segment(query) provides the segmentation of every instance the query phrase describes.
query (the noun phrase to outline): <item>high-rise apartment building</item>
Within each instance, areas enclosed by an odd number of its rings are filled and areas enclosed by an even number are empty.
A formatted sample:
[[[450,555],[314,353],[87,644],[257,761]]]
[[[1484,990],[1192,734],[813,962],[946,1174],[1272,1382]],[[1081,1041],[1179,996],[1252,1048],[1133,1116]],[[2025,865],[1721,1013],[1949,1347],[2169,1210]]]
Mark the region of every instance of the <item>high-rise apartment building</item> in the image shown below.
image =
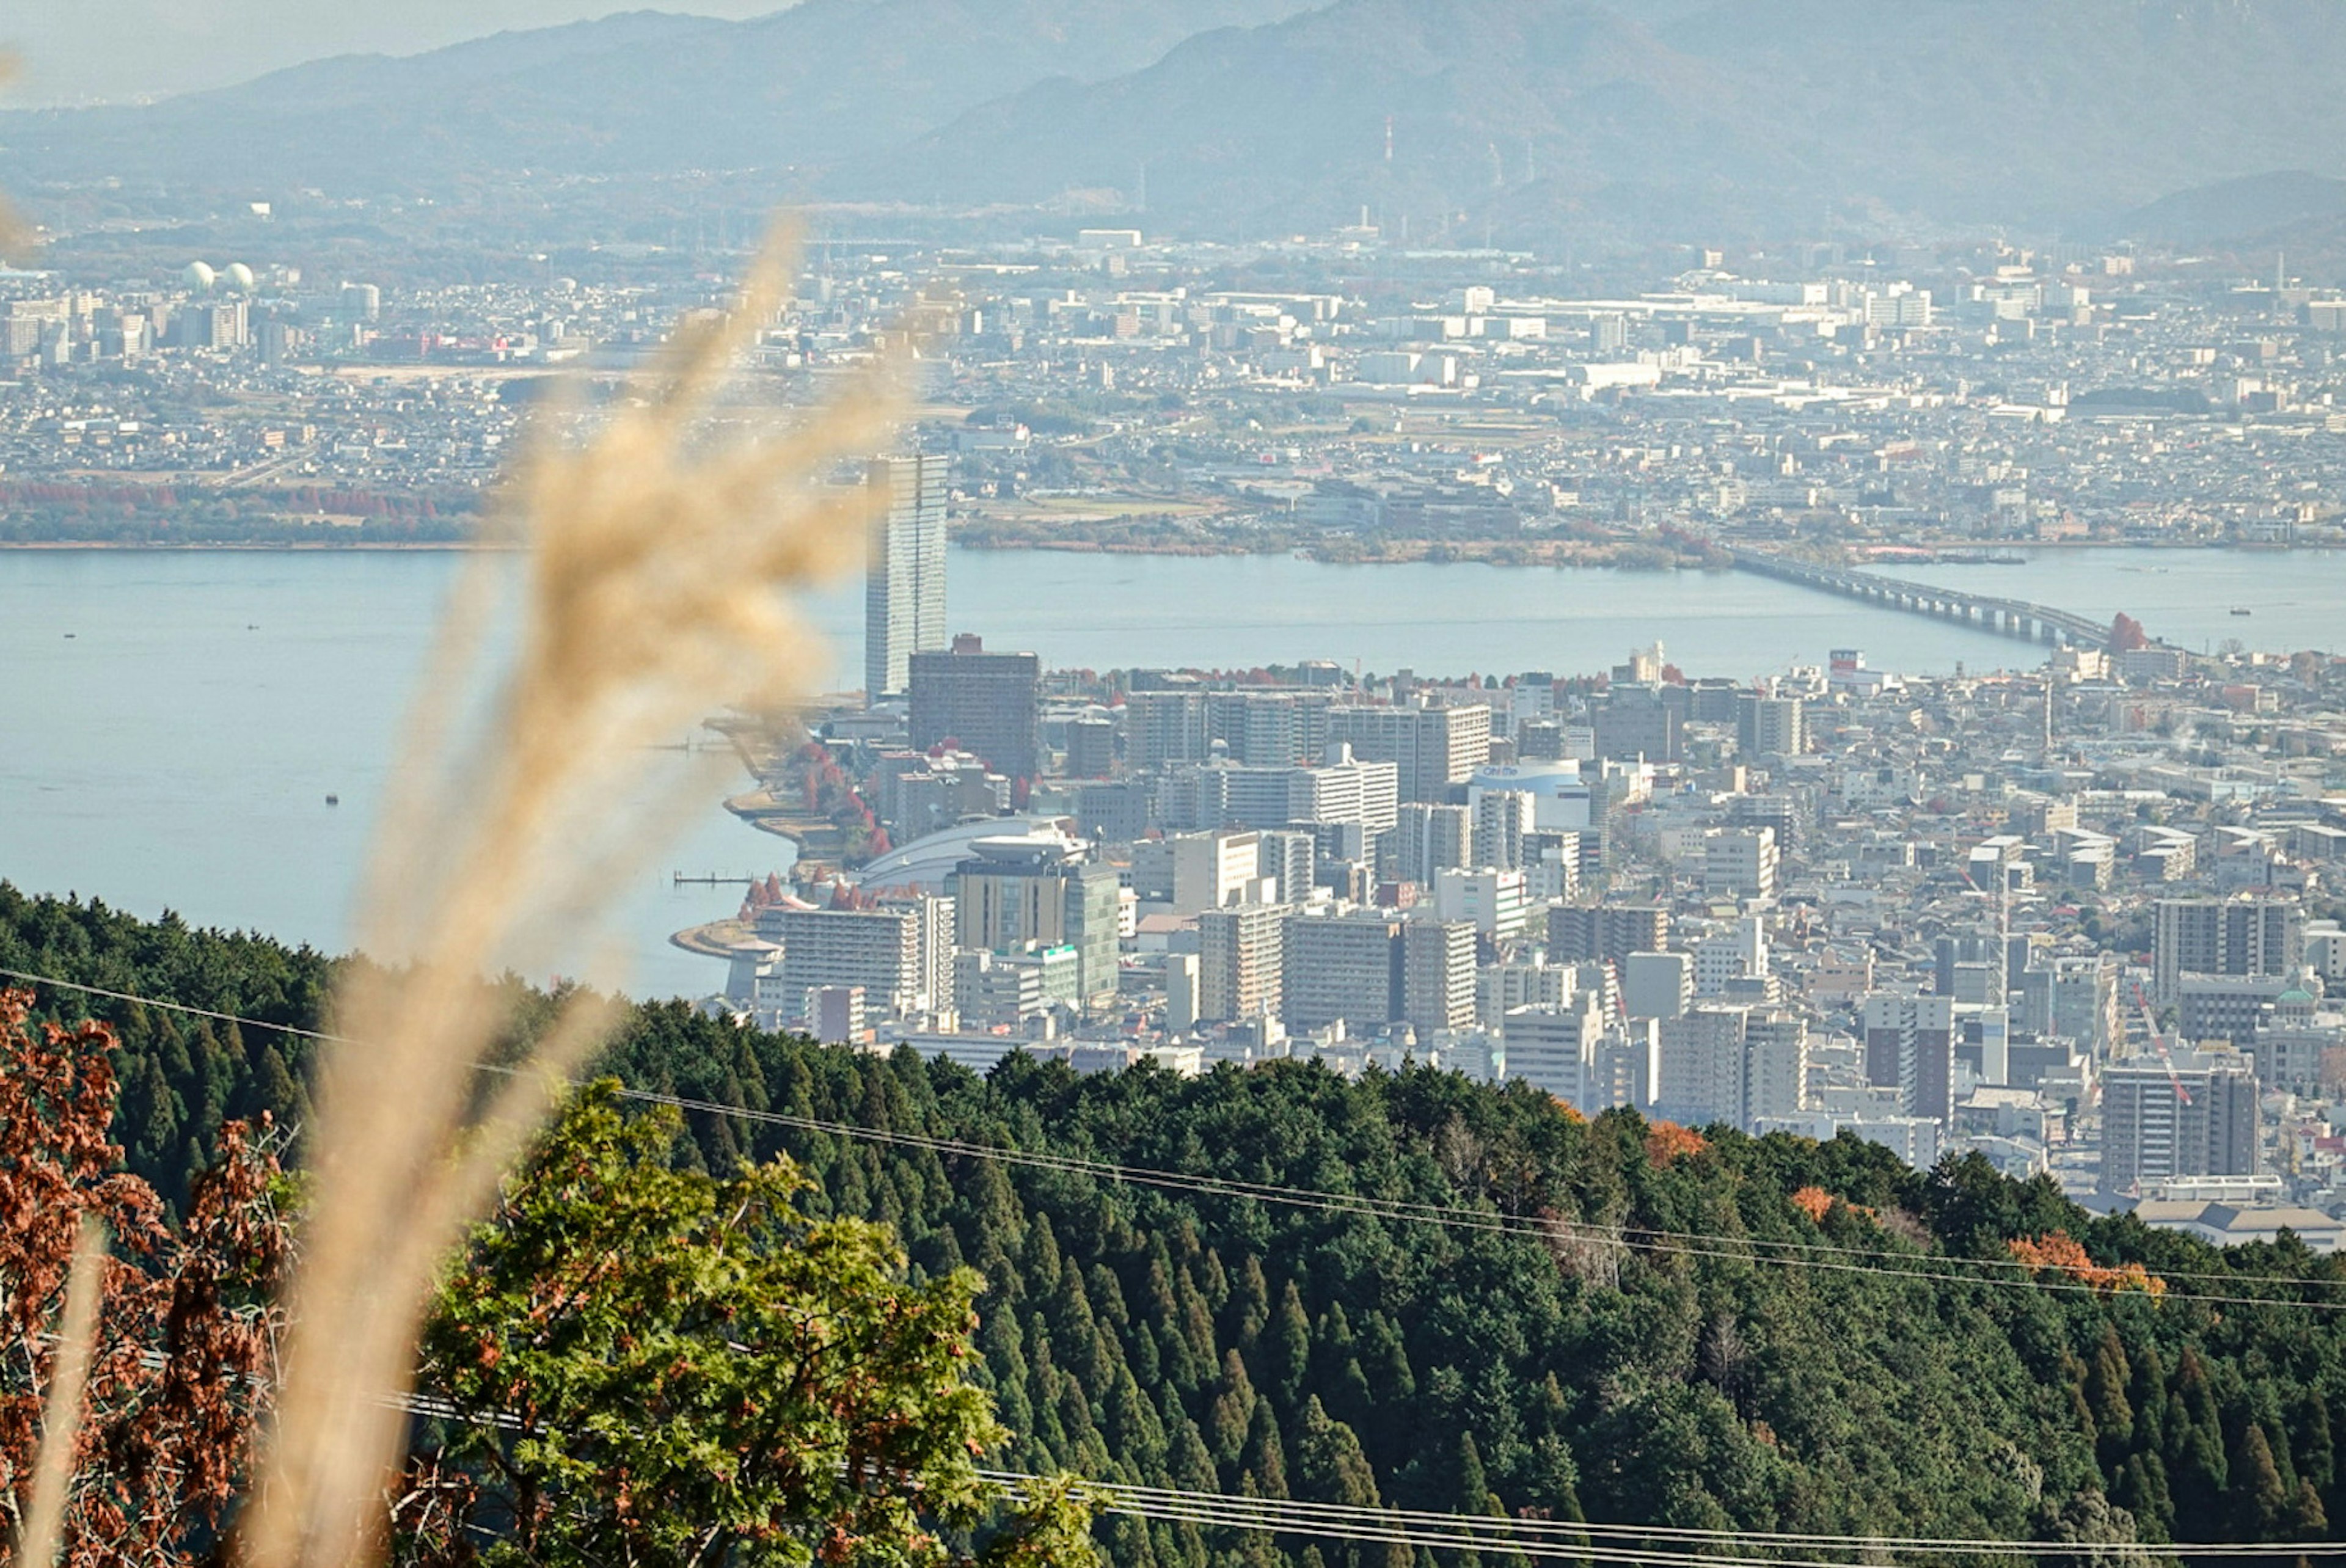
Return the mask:
[[[1589,1099],[1588,1067],[1605,1027],[1602,1013],[1592,1002],[1585,999],[1559,1007],[1521,1007],[1506,1013],[1502,1033],[1505,1076],[1524,1079],[1541,1090],[1578,1107]]]
[[[1552,959],[1562,962],[1608,961],[1619,966],[1633,953],[1663,952],[1669,947],[1670,911],[1659,903],[1606,903],[1558,906],[1547,911],[1547,943]]]
[[[2073,1040],[2096,1056],[2107,1056],[2122,1035],[2116,962],[2103,954],[2088,956],[2064,956],[2023,971],[2020,980],[2022,1025],[2034,1033]]]
[[[1595,748],[1600,757],[1625,761],[1675,762],[1683,758],[1682,727],[1688,704],[1684,688],[1641,683],[1615,686],[1593,711]]]
[[[1314,760],[1323,754],[1328,740],[1327,715],[1334,702],[1334,693],[1323,690],[1296,691],[1233,690],[1207,692],[1204,696],[1205,734],[1208,748],[1219,741],[1230,760],[1256,766],[1276,766]]]
[[[1126,760],[1132,771],[1143,771],[1174,763],[1203,761],[1208,756],[1209,744],[1206,724],[1206,692],[1193,684],[1168,685],[1163,687],[1137,688],[1127,692],[1125,708]]]
[[[1406,801],[1397,807],[1397,821],[1391,837],[1391,869],[1394,879],[1430,886],[1436,873],[1444,869],[1462,869],[1474,862],[1474,820],[1465,807]]]
[[[1066,726],[1065,777],[1078,779],[1103,779],[1114,770],[1114,723],[1107,718],[1086,718],[1071,720]]]
[[[865,611],[865,691],[868,701],[908,690],[912,656],[946,647],[946,488],[948,459],[937,453],[877,458],[870,465],[866,482],[886,494],[886,513],[874,527],[868,567]]]
[[[1401,798],[1405,800],[1441,801],[1451,784],[1464,781],[1490,760],[1491,709],[1484,704],[1443,708],[1387,707],[1335,707],[1327,711],[1326,739],[1349,743],[1354,755],[1365,760],[1390,761],[1398,765]]]
[[[1313,1029],[1341,1020],[1357,1028],[1372,1029],[1400,1017],[1402,1005],[1403,971],[1401,920],[1389,915],[1357,914],[1340,916],[1294,915],[1287,921],[1281,1016],[1291,1029]]]
[[[1476,870],[1445,870],[1437,873],[1433,883],[1434,913],[1440,920],[1464,921],[1499,942],[1510,942],[1521,936],[1530,918],[1526,877],[1520,871]]]
[[[2284,974],[2293,972],[2303,960],[2303,921],[2301,909],[2294,899],[2250,894],[2234,898],[2161,899],[2155,905],[2154,944],[2154,985],[2157,1001],[2176,1001],[2180,977],[2186,974]]]
[[[1660,1077],[1655,1092],[1656,1114],[1694,1127],[1719,1122],[1739,1126],[1744,1124],[1745,1033],[1749,1010],[1739,1006],[1704,1004],[1659,1023]]]
[[[1737,709],[1739,753],[1748,759],[1768,756],[1798,756],[1807,748],[1802,699],[1748,692],[1739,694]]]
[[[1223,1022],[1254,1018],[1276,1012],[1282,1001],[1286,910],[1280,906],[1257,905],[1209,911],[1198,915],[1200,1021]]]
[[[861,987],[866,1008],[886,1015],[905,1016],[950,1002],[933,995],[933,968],[923,950],[924,914],[922,907],[902,907],[846,911],[773,907],[759,911],[755,924],[759,937],[782,949],[772,963],[771,989],[787,1021],[802,1022],[805,996],[811,992],[832,987]]]
[[[1787,1009],[1764,1007],[1752,1009],[1745,1020],[1744,1105],[1742,1125],[1747,1130],[1766,1118],[1793,1116],[1805,1108],[1810,1052],[1807,1022],[1802,1014]]]
[[[1477,793],[1474,807],[1474,843],[1476,864],[1505,870],[1525,869],[1526,840],[1535,830],[1535,799],[1529,791],[1484,789]]]
[[[1013,779],[1040,776],[1040,659],[1033,652],[987,653],[980,637],[964,634],[954,637],[947,651],[918,651],[909,657],[910,729],[913,745],[922,750],[951,742],[984,759],[991,769]]]
[[[1254,832],[1208,831],[1176,835],[1163,841],[1171,860],[1171,912],[1184,916],[1242,903],[1260,903],[1263,850],[1260,836]],[[1290,889],[1278,889],[1280,899],[1290,897]]]
[[[1413,919],[1403,927],[1403,1016],[1423,1040],[1435,1033],[1466,1029],[1475,1022],[1477,997],[1476,947],[1474,929],[1465,922]]]
[[[2254,1175],[2259,1167],[2258,1085],[2246,1059],[2235,1053],[2203,1053],[2180,1048],[2167,1060],[2139,1059],[2111,1065],[2102,1075],[2103,1155],[2102,1185],[2106,1191],[2126,1192],[2147,1183],[2176,1176]]]
[[[1954,1003],[1951,997],[1876,993],[1866,998],[1862,1012],[1865,1071],[1870,1084],[1897,1090],[1901,1114],[1945,1123],[1952,1115],[1954,1054]]]

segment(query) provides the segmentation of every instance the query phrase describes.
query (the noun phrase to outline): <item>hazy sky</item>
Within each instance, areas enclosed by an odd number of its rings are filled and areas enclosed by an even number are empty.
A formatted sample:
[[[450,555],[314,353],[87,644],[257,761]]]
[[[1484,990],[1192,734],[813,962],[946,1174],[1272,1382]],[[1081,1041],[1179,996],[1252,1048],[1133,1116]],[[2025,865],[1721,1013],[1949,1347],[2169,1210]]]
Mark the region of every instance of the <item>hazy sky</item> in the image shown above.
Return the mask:
[[[412,53],[504,30],[547,25],[630,10],[658,9],[739,18],[782,9],[789,0],[11,0],[0,5],[0,47],[16,56],[21,73],[0,102],[11,107],[151,97],[234,83],[291,64],[332,55],[356,52]]]

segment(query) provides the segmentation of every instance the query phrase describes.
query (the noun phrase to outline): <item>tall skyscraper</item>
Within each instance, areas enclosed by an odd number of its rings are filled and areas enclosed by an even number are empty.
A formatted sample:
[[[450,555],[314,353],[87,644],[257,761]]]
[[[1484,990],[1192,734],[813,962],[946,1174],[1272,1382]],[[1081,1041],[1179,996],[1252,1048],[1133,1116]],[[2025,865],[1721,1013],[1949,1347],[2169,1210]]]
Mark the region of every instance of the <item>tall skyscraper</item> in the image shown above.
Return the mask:
[[[865,690],[869,701],[908,690],[911,656],[947,647],[945,504],[947,459],[937,453],[873,459],[867,481],[888,494],[887,511],[874,530],[867,575]]]

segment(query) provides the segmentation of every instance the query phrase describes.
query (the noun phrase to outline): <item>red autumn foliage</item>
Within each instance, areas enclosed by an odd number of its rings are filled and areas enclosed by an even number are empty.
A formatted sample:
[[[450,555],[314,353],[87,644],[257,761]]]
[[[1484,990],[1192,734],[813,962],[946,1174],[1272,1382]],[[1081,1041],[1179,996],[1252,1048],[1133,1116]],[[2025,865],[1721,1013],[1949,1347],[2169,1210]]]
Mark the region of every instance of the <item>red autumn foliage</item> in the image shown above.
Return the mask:
[[[2014,1257],[2033,1269],[2058,1272],[2100,1291],[2139,1290],[2156,1298],[2165,1296],[2166,1281],[2149,1274],[2139,1262],[2113,1268],[2096,1265],[2082,1245],[2064,1232],[2056,1230],[2034,1240],[2025,1237],[2013,1238],[2006,1244]]]
[[[61,1561],[66,1568],[199,1563],[211,1552],[227,1507],[246,1483],[252,1438],[273,1377],[274,1291],[288,1262],[287,1230],[273,1204],[279,1167],[240,1123],[222,1127],[220,1161],[194,1182],[184,1223],[174,1232],[152,1187],[118,1169],[122,1151],[108,1139],[116,1096],[111,1032],[100,1024],[29,1026],[31,993],[0,991],[0,1489],[20,1517],[31,1482],[67,1271],[84,1214],[102,1219],[113,1241],[77,1441]]]
[[[1648,1125],[1646,1139],[1646,1152],[1650,1162],[1658,1166],[1668,1166],[1678,1158],[1701,1155],[1711,1147],[1699,1133],[1670,1122],[1657,1120]]]

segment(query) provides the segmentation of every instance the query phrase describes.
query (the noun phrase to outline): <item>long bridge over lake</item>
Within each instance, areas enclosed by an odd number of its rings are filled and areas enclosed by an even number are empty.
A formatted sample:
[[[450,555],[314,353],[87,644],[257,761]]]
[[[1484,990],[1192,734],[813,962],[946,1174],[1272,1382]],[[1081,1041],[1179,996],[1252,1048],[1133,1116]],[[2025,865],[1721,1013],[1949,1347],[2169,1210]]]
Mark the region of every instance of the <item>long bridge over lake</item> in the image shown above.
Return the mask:
[[[1956,621],[2010,636],[2055,645],[2100,646],[2109,637],[2110,625],[2083,616],[2020,599],[1976,594],[1945,586],[1891,577],[1873,573],[1821,565],[1742,546],[1729,550],[1737,568],[1902,611]]]

